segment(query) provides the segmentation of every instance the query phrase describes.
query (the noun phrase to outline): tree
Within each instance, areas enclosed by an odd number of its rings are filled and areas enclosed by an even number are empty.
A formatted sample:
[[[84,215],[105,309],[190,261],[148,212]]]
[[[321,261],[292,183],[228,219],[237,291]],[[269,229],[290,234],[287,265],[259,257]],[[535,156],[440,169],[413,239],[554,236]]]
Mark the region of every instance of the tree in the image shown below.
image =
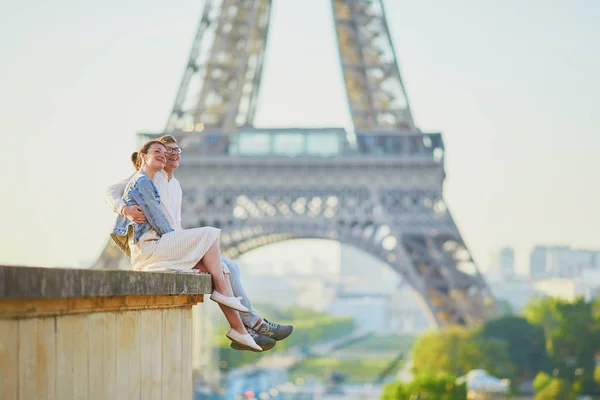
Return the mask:
[[[508,300],[504,299],[496,299],[495,304],[495,310],[498,316],[503,316],[511,315],[515,314],[514,308],[510,302]]]
[[[553,377],[544,372],[540,372],[534,380],[533,384],[535,392],[535,400],[575,400],[577,396],[577,392],[570,383],[562,379]]]
[[[593,313],[594,318],[596,323],[599,324],[600,324],[600,295],[599,295],[595,297],[592,303]]]
[[[466,399],[467,393],[466,385],[464,383],[460,385],[456,384],[456,376],[440,373],[436,374],[419,374],[409,383],[403,383],[398,381],[385,386],[382,396],[382,400],[414,399],[449,400],[462,400]]]
[[[516,368],[516,376],[518,380],[531,379],[540,371],[549,371],[550,367],[550,360],[546,348],[546,341],[544,331],[542,327],[531,324],[526,319],[515,316],[506,316],[500,318],[488,321],[484,325],[480,333],[481,337],[487,339],[498,339],[503,341],[508,344],[509,357],[511,362]]]
[[[597,393],[598,389],[594,380],[595,361],[594,356],[600,349],[600,330],[594,316],[594,305],[581,298],[571,302],[555,298],[535,299],[525,307],[524,314],[529,322],[538,324],[544,328],[548,352],[552,360],[553,367],[558,377],[581,385],[583,393],[590,394]]]
[[[462,327],[454,326],[435,332],[426,333],[417,339],[412,349],[413,361],[413,371],[416,375],[423,373],[442,373],[460,376],[474,369],[485,369],[492,374],[504,378],[513,379],[515,368],[510,361],[506,342],[496,339],[479,337],[477,332]]]
[[[523,316],[531,323],[543,327],[545,334],[547,351],[551,354],[553,350],[551,338],[555,336],[560,324],[560,315],[557,306],[559,300],[551,297],[534,297],[526,305],[523,311]]]

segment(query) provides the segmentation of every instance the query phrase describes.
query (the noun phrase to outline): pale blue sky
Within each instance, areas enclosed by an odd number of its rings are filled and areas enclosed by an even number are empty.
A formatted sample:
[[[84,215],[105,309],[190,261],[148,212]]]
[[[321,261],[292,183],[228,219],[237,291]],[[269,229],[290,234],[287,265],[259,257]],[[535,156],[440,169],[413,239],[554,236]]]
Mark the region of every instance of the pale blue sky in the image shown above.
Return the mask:
[[[600,192],[598,181],[600,62],[600,1],[517,0],[415,1],[387,0],[388,18],[416,123],[423,130],[442,131],[447,147],[446,199],[466,241],[481,266],[488,265],[491,252],[504,245],[515,246],[519,266],[523,269],[534,244],[558,244],[600,248]],[[71,267],[96,258],[106,242],[114,218],[102,200],[106,186],[130,174],[128,156],[134,149],[134,132],[141,130],[160,130],[166,122],[204,2],[188,0],[106,0],[102,2],[83,0],[25,1],[0,3],[0,131],[7,150],[8,170],[2,176],[2,222],[0,263]],[[257,122],[258,126],[300,126],[347,125],[349,120],[334,40],[329,0],[275,0]]]

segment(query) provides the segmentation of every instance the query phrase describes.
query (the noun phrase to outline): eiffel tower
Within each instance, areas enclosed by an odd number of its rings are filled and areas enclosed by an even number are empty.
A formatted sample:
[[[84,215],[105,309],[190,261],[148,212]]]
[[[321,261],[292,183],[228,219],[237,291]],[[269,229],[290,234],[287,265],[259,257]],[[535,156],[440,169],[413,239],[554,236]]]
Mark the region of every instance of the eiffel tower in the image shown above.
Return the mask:
[[[356,246],[386,263],[415,289],[435,325],[477,325],[490,315],[493,299],[464,242],[443,199],[444,165],[444,145],[441,133],[424,133],[415,126],[393,46],[382,0],[331,0],[340,61],[353,127],[350,133],[340,127],[314,129],[295,127],[261,129],[253,125],[263,68],[272,0],[206,0],[188,62],[164,131],[159,133],[137,133],[141,141],[167,134],[175,135],[185,150],[185,157],[176,174],[183,187],[183,227],[214,226],[222,229],[221,248],[224,256],[232,258],[267,244],[302,238],[325,238]],[[114,268],[128,263],[110,241],[95,265],[100,268]]]

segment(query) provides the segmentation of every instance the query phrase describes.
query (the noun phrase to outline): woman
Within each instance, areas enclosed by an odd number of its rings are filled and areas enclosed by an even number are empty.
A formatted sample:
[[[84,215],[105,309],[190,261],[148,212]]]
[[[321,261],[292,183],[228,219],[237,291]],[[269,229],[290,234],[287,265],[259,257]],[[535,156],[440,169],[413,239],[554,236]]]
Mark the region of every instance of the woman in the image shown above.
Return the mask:
[[[247,308],[243,306],[238,298],[234,297],[223,273],[218,241],[220,233],[220,229],[208,227],[180,230],[175,231],[170,225],[160,205],[160,199],[158,191],[152,180],[157,172],[161,171],[166,163],[166,146],[158,141],[148,141],[139,151],[132,154],[131,159],[137,171],[130,180],[124,192],[123,200],[128,205],[138,205],[146,216],[146,221],[139,223],[131,222],[122,215],[118,216],[111,237],[130,259],[134,270],[154,271],[166,269],[187,272],[202,268],[207,270],[212,276],[214,290],[210,298],[219,304],[231,327],[226,336],[233,341],[252,348],[258,351],[262,351],[246,330],[237,311],[248,312]]]

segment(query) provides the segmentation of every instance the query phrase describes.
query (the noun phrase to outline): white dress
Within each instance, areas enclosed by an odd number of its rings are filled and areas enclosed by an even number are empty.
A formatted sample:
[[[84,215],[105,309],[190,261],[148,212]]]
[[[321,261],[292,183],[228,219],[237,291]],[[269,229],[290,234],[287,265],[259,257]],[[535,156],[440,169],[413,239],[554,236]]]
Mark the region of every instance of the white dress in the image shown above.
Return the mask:
[[[219,238],[220,229],[212,227],[197,228],[173,231],[160,236],[152,229],[142,236],[137,243],[133,244],[133,230],[130,230],[129,239],[129,244],[131,252],[131,261],[133,269],[139,271],[162,271],[201,272],[192,269],[204,256],[213,243]]]
[[[142,271],[173,271],[198,273],[201,271],[193,268],[206,253],[210,247],[220,237],[220,229],[208,227],[189,229],[183,230],[181,226],[181,213],[182,191],[179,181],[173,177],[170,181],[165,171],[158,171],[153,180],[159,192],[161,207],[174,231],[166,234],[161,237],[152,229],[142,236],[137,244],[133,244],[133,230],[130,231],[128,239],[131,252],[130,258],[133,270]],[[108,188],[106,201],[116,213],[125,205],[121,197],[130,177]],[[225,263],[221,263],[222,268],[225,273],[230,273],[229,269]]]

